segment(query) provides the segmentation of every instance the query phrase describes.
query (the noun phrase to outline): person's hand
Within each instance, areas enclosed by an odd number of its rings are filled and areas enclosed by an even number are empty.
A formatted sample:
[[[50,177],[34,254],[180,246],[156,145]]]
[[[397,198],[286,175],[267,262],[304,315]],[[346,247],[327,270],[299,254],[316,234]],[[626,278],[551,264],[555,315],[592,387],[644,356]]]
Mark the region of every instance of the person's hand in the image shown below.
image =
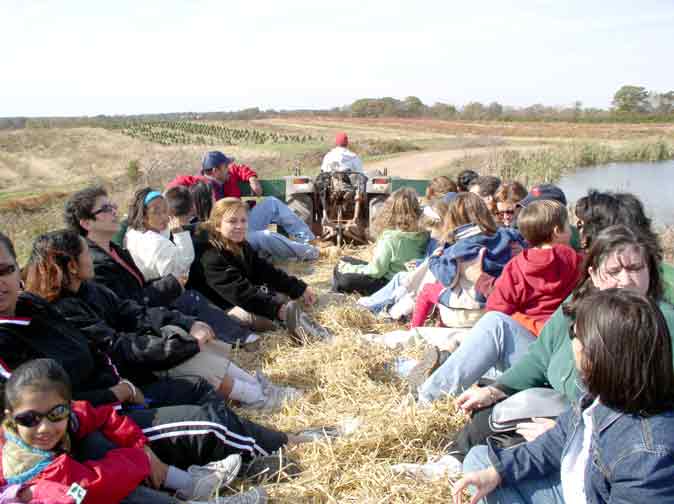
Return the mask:
[[[432,256],[440,256],[443,254],[444,248],[445,247],[441,246],[437,248],[436,249],[432,254]]]
[[[317,297],[313,290],[309,287],[307,287],[303,294],[302,299],[303,297],[303,302],[306,306],[310,306],[314,305],[317,301]]]
[[[467,390],[460,395],[456,400],[456,406],[463,410],[465,413],[469,413],[475,410],[490,406],[500,399],[504,398],[505,394],[501,391],[493,387],[480,387]]]
[[[471,497],[470,504],[476,504],[484,497],[491,493],[494,489],[498,487],[501,482],[501,477],[497,471],[492,467],[490,468],[465,474],[462,478],[453,485],[452,493],[454,504],[461,504],[463,501],[462,491],[470,485],[476,486],[477,492]]]
[[[257,196],[262,196],[263,190],[260,182],[258,178],[256,177],[251,177],[249,180],[250,188],[251,186],[251,191]]]
[[[177,279],[180,284],[183,287],[183,291],[189,279],[189,274],[185,274],[177,276]]]
[[[215,334],[212,328],[207,324],[200,321],[196,321],[193,325],[190,330],[189,334],[195,338],[198,341],[200,349],[204,350],[203,349],[205,345],[211,341],[215,340]]]
[[[476,259],[467,262],[460,261],[459,270],[467,280],[473,284],[477,283],[478,280],[483,273],[483,260],[486,252],[486,248],[481,248]]]
[[[168,470],[168,466],[160,460],[148,445],[144,445],[144,450],[148,458],[150,465],[150,474],[147,479],[148,483],[155,489],[159,489],[165,482]]]
[[[526,439],[529,442],[534,440],[549,430],[555,427],[556,423],[554,420],[543,418],[532,418],[532,422],[524,422],[517,424],[517,428],[516,432]]]
[[[178,233],[183,231],[182,225],[177,217],[173,216],[169,216],[169,221],[168,226],[171,233],[174,234]]]
[[[281,321],[285,321],[287,317],[287,303],[283,303],[279,308],[278,313],[278,319]]]
[[[138,404],[141,405],[145,404],[145,398],[143,392],[137,387],[127,380],[123,382],[121,381],[116,385],[110,388],[110,389],[120,403]]]

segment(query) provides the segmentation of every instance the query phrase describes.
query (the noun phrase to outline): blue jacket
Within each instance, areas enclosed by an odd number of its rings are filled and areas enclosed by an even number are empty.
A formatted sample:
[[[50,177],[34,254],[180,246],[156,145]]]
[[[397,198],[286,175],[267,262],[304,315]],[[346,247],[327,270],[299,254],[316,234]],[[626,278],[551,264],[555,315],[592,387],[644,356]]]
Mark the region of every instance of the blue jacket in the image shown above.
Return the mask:
[[[448,287],[452,285],[457,271],[457,261],[474,259],[482,248],[486,248],[483,264],[483,270],[491,276],[498,277],[506,264],[512,257],[511,242],[516,241],[525,249],[526,243],[521,234],[516,229],[500,227],[494,235],[485,235],[477,225],[469,224],[457,228],[455,234],[456,241],[452,244],[445,247],[442,256],[431,256],[429,260],[429,268],[439,282]],[[441,295],[440,302],[448,306],[450,290],[446,290]]]
[[[631,503],[674,502],[674,410],[650,417],[643,417],[618,412],[599,403],[592,412],[593,426],[590,454],[585,473],[585,490],[588,504],[606,503],[623,504]],[[584,396],[580,401],[559,417],[556,426],[533,441],[513,448],[499,449],[490,446],[489,453],[490,461],[501,476],[504,485],[513,484],[524,479],[535,479],[559,473],[562,459],[569,448],[576,429],[580,427],[582,411],[594,401],[590,396]]]

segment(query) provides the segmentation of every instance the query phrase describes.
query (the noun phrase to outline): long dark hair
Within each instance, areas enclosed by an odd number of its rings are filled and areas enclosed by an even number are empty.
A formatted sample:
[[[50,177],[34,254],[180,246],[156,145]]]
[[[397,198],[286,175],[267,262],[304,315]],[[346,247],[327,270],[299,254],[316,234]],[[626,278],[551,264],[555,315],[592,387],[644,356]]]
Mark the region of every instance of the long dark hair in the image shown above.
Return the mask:
[[[660,270],[660,264],[662,260],[662,250],[657,238],[631,229],[623,225],[617,225],[608,227],[595,236],[584,260],[581,277],[573,294],[571,302],[563,306],[564,313],[568,315],[574,310],[573,306],[587,296],[597,290],[590,277],[589,267],[598,272],[605,259],[612,253],[633,247],[640,252],[644,259],[649,270],[649,285],[647,296],[657,302],[661,300],[664,290]]]
[[[128,215],[128,227],[140,231],[144,230],[144,219],[146,210],[145,197],[151,192],[156,190],[150,187],[145,187],[136,191],[129,202]]]
[[[0,245],[4,247],[12,259],[16,262],[16,252],[13,244],[9,237],[7,237],[4,233],[0,232]]]
[[[40,235],[35,239],[29,260],[25,270],[26,290],[42,297],[51,302],[59,298],[64,291],[73,283],[68,266],[71,261],[77,261],[84,248],[83,240],[75,230],[59,230]]]
[[[666,320],[655,300],[629,290],[613,288],[591,294],[577,304],[575,311],[575,335],[583,346],[580,373],[588,392],[602,401],[606,406],[625,413],[648,416],[671,410],[674,406],[674,370],[672,364],[672,343]]]
[[[213,208],[214,201],[212,189],[211,185],[208,182],[200,181],[189,187],[193,199],[198,220],[204,222],[208,221]]]

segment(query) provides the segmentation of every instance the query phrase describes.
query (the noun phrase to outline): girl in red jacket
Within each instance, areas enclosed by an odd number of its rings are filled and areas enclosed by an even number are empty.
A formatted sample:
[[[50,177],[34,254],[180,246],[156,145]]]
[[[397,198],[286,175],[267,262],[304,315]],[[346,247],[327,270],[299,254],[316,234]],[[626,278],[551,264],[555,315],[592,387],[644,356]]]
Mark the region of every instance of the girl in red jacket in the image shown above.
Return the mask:
[[[130,418],[117,414],[112,406],[94,407],[83,401],[72,401],[68,375],[56,361],[49,359],[37,359],[18,366],[5,385],[5,419],[0,440],[1,455],[0,470],[0,502],[30,502],[103,504],[117,503],[126,498],[146,479],[157,487],[163,485],[168,489],[183,490],[178,483],[187,477],[193,499],[196,482],[206,487],[204,478],[191,481],[196,472],[191,469],[187,472],[163,464],[150,449],[142,431]],[[97,430],[117,447],[109,450],[102,459],[78,462],[70,455],[72,446]],[[218,487],[222,486],[224,477],[231,481],[240,467],[240,458],[230,465],[230,475],[216,474],[219,470],[213,467]],[[167,495],[152,491],[152,503],[173,503],[178,501]],[[211,486],[199,489],[200,497],[205,497],[217,489]],[[218,503],[227,501],[219,497]]]

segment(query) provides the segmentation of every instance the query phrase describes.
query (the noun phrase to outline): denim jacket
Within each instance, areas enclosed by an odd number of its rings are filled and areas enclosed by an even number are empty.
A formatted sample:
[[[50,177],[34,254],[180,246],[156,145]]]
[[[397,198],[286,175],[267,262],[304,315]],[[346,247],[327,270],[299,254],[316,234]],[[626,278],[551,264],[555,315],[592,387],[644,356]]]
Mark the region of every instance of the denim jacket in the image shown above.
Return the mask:
[[[592,413],[593,425],[590,454],[585,473],[585,489],[587,502],[591,504],[607,503],[616,504],[662,502],[674,502],[674,410],[650,417],[643,417],[619,412],[599,403]],[[582,420],[581,412],[594,401],[590,396],[584,396],[579,403],[573,406],[558,418],[556,426],[533,441],[513,448],[498,449],[490,445],[489,450],[490,461],[501,476],[505,485],[514,484],[524,479],[537,479],[560,471],[561,463]]]

